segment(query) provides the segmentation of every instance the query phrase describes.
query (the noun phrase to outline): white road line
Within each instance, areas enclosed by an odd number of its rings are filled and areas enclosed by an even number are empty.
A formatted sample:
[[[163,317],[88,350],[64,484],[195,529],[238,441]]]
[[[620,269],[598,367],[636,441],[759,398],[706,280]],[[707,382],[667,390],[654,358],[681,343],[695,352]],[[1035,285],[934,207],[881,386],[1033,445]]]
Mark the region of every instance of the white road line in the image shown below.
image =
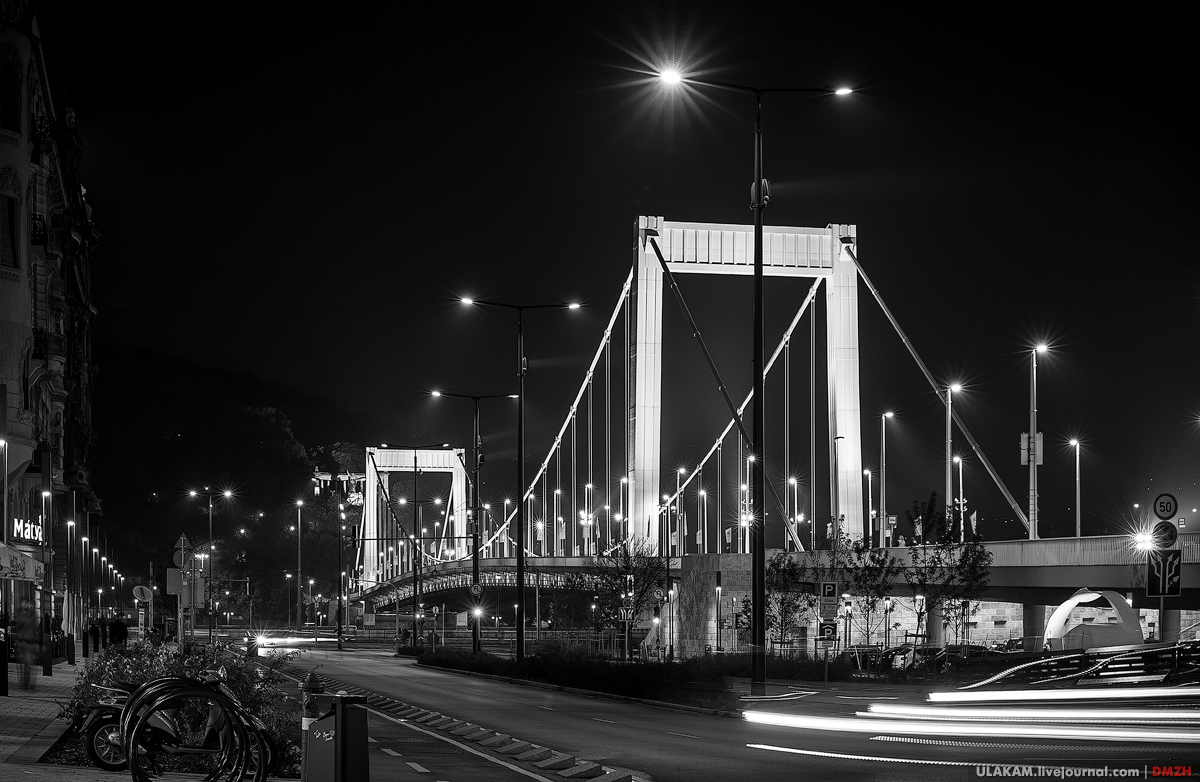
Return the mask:
[[[598,721],[610,724],[618,724],[617,722],[610,720],[599,718],[592,718],[594,721]]]
[[[540,706],[536,706],[537,708],[545,710],[553,711],[557,709],[555,709],[551,707]]]
[[[896,697],[880,696],[854,696],[838,695],[837,698],[855,700],[873,700],[892,699],[896,699]]]
[[[406,762],[412,769],[420,773],[430,773],[428,769],[415,762]]]
[[[499,759],[467,745],[400,719],[378,711],[370,710],[379,717],[404,726],[414,731],[423,733],[455,746],[469,753],[502,766],[539,782],[546,782],[546,777],[531,772],[523,768]]]
[[[367,740],[370,743],[378,743],[378,741],[372,737],[368,737]]]
[[[382,748],[382,751],[387,754],[394,757],[401,757],[402,754],[389,748],[384,747],[386,748]]]
[[[853,760],[884,762],[906,764],[946,766],[978,766],[981,764],[974,762],[968,762],[903,758],[896,758],[805,750],[792,748],[758,744],[747,744],[746,746],[753,749],[760,749],[793,754]]]
[[[701,739],[702,737],[697,736],[689,734],[678,733],[674,732],[667,732],[668,735],[671,735],[695,739]]]

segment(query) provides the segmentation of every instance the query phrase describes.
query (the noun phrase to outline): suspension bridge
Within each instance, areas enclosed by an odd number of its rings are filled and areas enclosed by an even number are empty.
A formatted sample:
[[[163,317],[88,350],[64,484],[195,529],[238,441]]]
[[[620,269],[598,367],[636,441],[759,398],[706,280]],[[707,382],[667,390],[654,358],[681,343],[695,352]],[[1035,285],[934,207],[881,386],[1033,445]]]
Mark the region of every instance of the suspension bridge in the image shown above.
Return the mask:
[[[748,435],[741,419],[753,395],[734,400],[676,279],[683,275],[750,276],[754,267],[752,226],[667,221],[660,217],[639,217],[633,262],[586,370],[554,438],[539,455],[533,447],[527,458],[538,466],[518,500],[499,506],[468,507],[469,457],[462,449],[368,448],[363,524],[356,571],[359,598],[382,610],[412,598],[414,572],[424,572],[422,592],[466,590],[477,577],[483,585],[515,587],[517,501],[524,504],[524,556],[548,588],[565,584],[564,574],[586,571],[598,554],[629,538],[641,538],[672,564],[673,578],[688,570],[687,558],[748,554],[751,525],[763,524],[768,548],[820,549],[835,532],[876,545],[893,545],[884,481],[877,509],[863,489],[862,422],[858,323],[860,288],[869,292],[946,411],[946,497],[952,497],[949,460],[954,430],[965,440],[1031,539],[998,544],[994,598],[1049,603],[1065,588],[1073,567],[1094,566],[1088,586],[1121,589],[1132,586],[1131,557],[1123,541],[1073,540],[1071,551],[1036,539],[1037,498],[1034,468],[1027,509],[1019,505],[952,404],[951,388],[937,382],[857,259],[857,226],[767,227],[764,234],[764,274],[811,281],[765,364],[766,375],[781,374],[783,393],[766,410],[780,441],[761,452],[781,462],[769,469],[768,494],[761,503],[750,495]],[[729,414],[726,421],[690,421],[691,434],[707,426],[708,448],[692,468],[664,465],[663,404],[664,309],[678,305],[708,368],[691,375],[719,390]],[[818,364],[816,299],[824,295],[824,361]],[[793,419],[808,413],[807,443],[792,443]],[[1197,570],[1197,544],[1185,542],[1185,568]],[[807,385],[808,398],[793,403],[792,385]],[[806,353],[807,367],[791,359],[794,345]],[[826,400],[823,425],[817,426],[817,397]],[[473,575],[473,541],[477,541],[481,573]],[[819,395],[815,383],[823,373],[826,389]],[[828,474],[828,485],[817,486],[817,474]],[[808,384],[792,384],[794,374],[806,376]]]

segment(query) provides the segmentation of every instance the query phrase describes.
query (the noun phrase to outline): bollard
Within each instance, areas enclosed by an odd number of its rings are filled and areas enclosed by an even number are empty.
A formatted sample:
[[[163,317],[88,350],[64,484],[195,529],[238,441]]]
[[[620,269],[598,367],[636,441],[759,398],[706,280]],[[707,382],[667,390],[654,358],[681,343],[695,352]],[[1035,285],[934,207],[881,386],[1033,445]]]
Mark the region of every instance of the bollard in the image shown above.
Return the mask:
[[[75,639],[73,634],[67,634],[64,638],[65,656],[69,665],[74,666],[75,664]]]
[[[7,628],[0,626],[0,656],[3,660],[3,675],[0,679],[0,696],[8,696],[8,671],[9,667],[8,658],[8,645]]]
[[[307,732],[312,722],[317,718],[319,707],[315,695],[323,692],[323,688],[314,671],[310,672],[301,685],[302,721],[302,730]]]

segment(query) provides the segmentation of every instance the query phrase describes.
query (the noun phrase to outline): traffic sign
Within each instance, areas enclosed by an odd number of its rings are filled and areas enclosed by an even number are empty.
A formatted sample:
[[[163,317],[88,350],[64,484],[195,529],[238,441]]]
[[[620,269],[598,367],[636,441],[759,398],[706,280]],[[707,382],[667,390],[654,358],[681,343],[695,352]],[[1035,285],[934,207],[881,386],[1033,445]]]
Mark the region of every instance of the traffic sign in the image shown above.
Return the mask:
[[[660,587],[656,587],[653,594],[656,600],[661,601],[665,598],[665,594],[664,590]]]
[[[820,616],[827,618],[831,618],[836,614],[839,602],[838,591],[838,583],[834,581],[825,581],[819,583],[820,605]]]
[[[190,548],[190,543],[187,538],[185,534],[181,534],[180,538],[178,540],[175,545],[175,548],[180,549],[185,549]]]
[[[1147,552],[1146,587],[1147,598],[1158,597],[1176,597],[1181,595],[1182,552],[1178,550],[1152,550]]]
[[[1169,521],[1161,521],[1156,523],[1152,531],[1153,544],[1156,549],[1168,549],[1176,544],[1178,537],[1178,531],[1173,523]]]
[[[483,591],[483,586],[479,583],[471,583],[470,590],[471,594],[475,597],[479,597]]]
[[[152,589],[142,585],[133,586],[133,595],[138,601],[149,602],[153,599]]]
[[[1153,505],[1153,510],[1157,518],[1164,521],[1169,521],[1174,517],[1178,507],[1177,499],[1172,495],[1168,493],[1162,493],[1155,498]]]
[[[619,609],[619,621],[626,622],[632,622],[634,612],[632,608],[620,607]]]
[[[821,622],[818,626],[818,638],[823,645],[828,646],[833,645],[837,639],[837,626],[836,622]]]

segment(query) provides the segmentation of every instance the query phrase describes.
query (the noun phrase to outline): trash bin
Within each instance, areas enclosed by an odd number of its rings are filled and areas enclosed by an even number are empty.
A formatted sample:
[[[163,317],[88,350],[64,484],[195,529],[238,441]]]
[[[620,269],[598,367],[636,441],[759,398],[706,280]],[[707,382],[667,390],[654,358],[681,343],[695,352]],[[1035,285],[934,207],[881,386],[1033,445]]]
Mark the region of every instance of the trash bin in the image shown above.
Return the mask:
[[[341,693],[335,694],[314,694],[307,696],[316,702],[319,716],[309,724],[303,735],[303,757],[301,771],[302,782],[354,782],[370,779],[369,766],[366,697]]]

